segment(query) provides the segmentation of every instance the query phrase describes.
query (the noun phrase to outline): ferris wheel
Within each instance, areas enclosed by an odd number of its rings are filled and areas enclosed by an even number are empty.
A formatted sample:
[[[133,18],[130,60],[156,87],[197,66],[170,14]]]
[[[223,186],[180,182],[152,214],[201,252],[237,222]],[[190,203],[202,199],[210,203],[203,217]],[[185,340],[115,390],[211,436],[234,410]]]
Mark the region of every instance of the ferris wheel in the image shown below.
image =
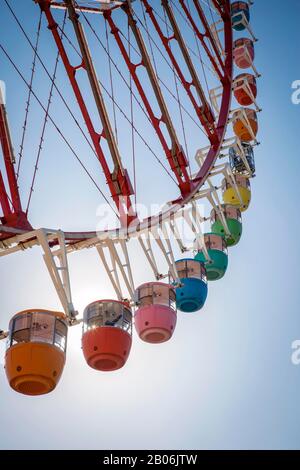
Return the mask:
[[[204,308],[210,282],[222,279],[228,268],[228,249],[238,244],[242,234],[242,213],[248,209],[251,198],[250,180],[255,174],[254,148],[257,144],[258,123],[257,80],[260,76],[254,64],[256,39],[250,26],[251,1],[207,0],[67,0],[63,1],[35,0],[38,22],[35,40],[31,39],[13,2],[3,1],[33,57],[29,77],[15,59],[11,51],[0,41],[1,60],[9,67],[26,91],[25,116],[17,156],[8,120],[4,92],[0,88],[0,135],[3,159],[0,175],[0,203],[2,211],[0,230],[0,257],[39,246],[62,308],[61,312],[30,308],[13,316],[8,327],[0,330],[0,339],[6,339],[5,371],[10,385],[15,391],[28,395],[40,395],[54,391],[65,365],[68,328],[82,323],[82,348],[87,364],[98,371],[114,371],[124,366],[130,354],[133,325],[141,341],[155,344],[170,340],[176,328],[177,313],[191,314]],[[47,126],[51,126],[57,137],[82,170],[86,179],[115,216],[117,224],[92,231],[42,228],[30,215],[30,207],[38,197],[37,181]],[[115,292],[115,299],[91,300],[81,319],[73,303],[68,260],[71,254],[93,248]],[[25,201],[25,190],[19,179],[26,165],[25,145],[33,102],[40,111],[43,123],[33,171],[27,179],[29,194]],[[74,126],[86,149],[94,157],[94,175],[89,169],[82,153],[65,133],[65,121],[52,103],[54,95]],[[147,183],[166,198],[157,211],[143,218],[138,209],[138,196],[146,190]],[[136,285],[135,256],[129,249],[134,239],[140,248],[139,256],[152,272],[152,278],[141,285]],[[47,99],[41,99],[36,78],[38,68],[46,74],[49,87]],[[54,51],[54,71],[48,65],[49,50]],[[60,167],[62,155],[52,155],[53,166]],[[47,42],[47,55],[41,45],[43,33]],[[9,109],[10,120],[14,120],[14,109]],[[187,241],[186,229],[192,235]]]

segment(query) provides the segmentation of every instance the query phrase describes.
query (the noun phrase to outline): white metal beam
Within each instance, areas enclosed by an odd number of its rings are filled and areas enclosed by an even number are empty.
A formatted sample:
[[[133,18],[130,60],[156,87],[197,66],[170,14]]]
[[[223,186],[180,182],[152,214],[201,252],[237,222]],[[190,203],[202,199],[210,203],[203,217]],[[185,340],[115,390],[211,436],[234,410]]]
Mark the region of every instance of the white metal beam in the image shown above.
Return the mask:
[[[59,253],[56,257],[58,260],[58,265],[56,262],[54,253],[52,252],[46,232],[42,229],[36,231],[37,238],[43,251],[43,258],[62,306],[65,313],[71,323],[74,323],[76,318],[77,313],[74,308],[72,301],[67,255],[64,236],[63,232],[58,231],[56,235],[58,239],[60,248]]]

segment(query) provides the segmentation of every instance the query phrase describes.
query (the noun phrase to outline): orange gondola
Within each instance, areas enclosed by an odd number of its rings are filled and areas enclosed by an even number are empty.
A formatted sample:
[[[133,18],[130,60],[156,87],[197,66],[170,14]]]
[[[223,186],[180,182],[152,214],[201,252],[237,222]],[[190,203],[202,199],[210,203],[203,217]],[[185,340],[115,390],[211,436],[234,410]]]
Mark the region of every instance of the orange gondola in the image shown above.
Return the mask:
[[[27,395],[40,395],[48,393],[54,390],[62,374],[65,362],[66,351],[67,329],[66,319],[63,313],[48,311],[37,309],[23,311],[17,314],[11,319],[9,329],[8,347],[6,352],[5,363],[6,374],[11,387],[18,392]]]
[[[256,139],[256,137],[258,130],[258,126],[257,115],[255,110],[247,108],[243,108],[234,112],[233,117],[233,129],[236,136],[243,142],[250,142]]]

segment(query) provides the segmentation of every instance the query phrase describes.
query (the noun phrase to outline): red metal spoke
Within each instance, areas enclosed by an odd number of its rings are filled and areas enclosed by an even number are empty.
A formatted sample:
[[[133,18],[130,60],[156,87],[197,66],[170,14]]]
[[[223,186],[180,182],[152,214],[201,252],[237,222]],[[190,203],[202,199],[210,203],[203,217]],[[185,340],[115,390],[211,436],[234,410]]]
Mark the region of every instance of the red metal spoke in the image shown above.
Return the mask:
[[[26,214],[28,217],[29,208],[34,190],[35,183],[37,175],[40,158],[42,153],[43,145],[48,119],[50,109],[52,100],[58,66],[60,57],[59,53],[57,53],[54,70],[51,82],[49,94],[48,101],[45,114],[44,119],[41,136],[34,168],[28,199],[26,210]],[[65,27],[66,19],[66,13],[65,11],[64,19],[62,27],[62,31],[61,38]],[[32,95],[32,82],[30,82],[30,92]]]
[[[174,71],[175,82],[181,83],[195,110],[195,118],[199,127],[204,130],[210,141],[211,147],[196,177],[191,181],[187,172],[188,163],[174,130],[173,116],[168,116],[168,110],[161,91],[161,81],[156,74],[145,44],[145,52],[138,39],[140,31],[137,27],[130,0],[121,7],[127,13],[130,28],[138,46],[136,51],[142,56],[140,64],[134,63],[124,41],[126,39],[113,20],[112,10],[102,11],[111,29],[140,97],[139,102],[148,120],[156,131],[178,185],[181,189],[181,196],[175,201],[170,202],[168,211],[135,224],[129,225],[136,216],[133,212],[133,191],[126,169],[123,168],[116,141],[101,93],[102,89],[114,101],[98,79],[94,70],[92,60],[78,14],[91,9],[78,6],[75,0],[68,0],[64,2],[53,2],[49,0],[35,0],[46,19],[60,56],[92,142],[91,146],[102,167],[109,190],[121,216],[124,233],[133,233],[143,227],[159,220],[167,214],[173,215],[181,207],[190,202],[205,182],[219,155],[227,126],[231,100],[233,58],[232,53],[233,42],[229,0],[212,0],[213,7],[221,17],[221,28],[224,23],[224,55],[221,51],[213,30],[198,0],[193,0],[197,15],[192,15],[185,0],[179,0],[175,18],[171,0],[160,1],[172,34],[162,32],[160,14],[150,5],[157,5],[153,0],[140,0],[158,35],[164,51],[165,60]],[[0,176],[0,203],[4,216],[0,219],[4,226],[0,238],[6,237],[15,230],[31,230],[22,210],[13,161],[13,156],[10,152],[8,136],[3,133],[3,123],[0,115],[0,137],[3,150],[5,169]],[[220,111],[216,123],[208,99],[208,91],[204,92],[190,54],[177,22],[177,12],[183,15],[198,39],[197,46],[202,45],[212,66],[211,73],[216,73],[222,84],[223,90]],[[69,54],[58,31],[59,27],[51,13],[51,8],[55,4],[67,10],[79,45],[79,66],[74,66],[71,62]],[[83,89],[77,73],[78,69],[86,73],[103,128],[97,129],[99,118],[90,111],[84,98]],[[153,92],[143,87],[140,72],[143,66],[147,72],[161,112],[154,111]],[[153,151],[136,128],[132,115],[130,120],[116,102],[116,107],[130,123],[132,130],[136,132],[154,155]],[[71,243],[92,235],[84,233],[66,234],[66,239]],[[50,120],[79,161],[79,159],[51,116]],[[175,181],[172,174],[156,156],[158,161]],[[176,48],[170,47],[173,40],[178,42]],[[104,140],[109,150],[104,152]],[[170,145],[168,135],[172,138]],[[35,98],[42,104],[34,93]]]
[[[16,228],[27,230],[31,228],[23,211],[19,191],[14,165],[14,156],[9,127],[6,114],[6,109],[4,103],[0,103],[0,138],[5,168],[9,189],[9,193],[7,192],[1,171],[0,174],[0,203],[3,213],[2,223],[5,225]],[[1,234],[0,238],[3,238]]]
[[[128,7],[124,9],[128,17],[128,21],[136,40],[142,59],[139,64],[134,64],[131,60],[124,44],[122,40],[120,32],[115,23],[110,12],[106,12],[104,16],[109,25],[130,73],[143,102],[149,116],[151,122],[156,132],[161,143],[171,168],[175,175],[178,183],[182,192],[186,192],[189,185],[189,177],[186,169],[188,165],[186,158],[180,145],[166,105],[147,51],[142,37],[137,27],[131,11]],[[142,85],[137,73],[139,67],[145,66],[162,114],[161,118],[157,117],[154,112],[152,106]],[[172,148],[170,149],[165,138],[160,126],[162,122],[166,125],[172,142]]]
[[[206,134],[211,142],[215,142],[217,138],[217,135],[215,131],[214,118],[212,111],[208,102],[207,101],[201,85],[187,49],[180,33],[180,31],[167,0],[163,0],[162,4],[166,11],[173,29],[174,35],[170,37],[166,37],[159,24],[153,9],[147,0],[141,0],[145,8],[146,12],[149,16],[161,40],[181,82],[191,102],[202,125],[205,130]],[[191,82],[187,80],[169,44],[172,39],[176,39],[180,47],[182,54],[191,74],[192,78]],[[192,92],[192,86],[194,86],[200,99],[201,104],[198,103]]]
[[[137,94],[134,92],[127,81],[116,62],[116,61],[111,58],[111,61],[114,67],[120,76],[125,85],[132,94],[135,102],[145,116],[151,125],[151,121],[148,114]],[[151,147],[146,141],[142,135],[138,130],[136,126],[133,126],[136,134],[137,134],[157,161],[166,172],[173,182],[174,181],[176,185],[177,183],[173,176],[161,160],[156,154]],[[100,81],[101,86],[107,95],[123,116],[128,122],[132,127],[132,124],[126,113],[115,100],[104,84],[104,83]],[[86,15],[82,13],[89,27],[106,54],[109,54],[103,43],[88,19]],[[140,55],[140,51],[133,46],[131,42],[129,44],[128,40],[120,30],[121,36],[125,39],[128,44],[136,53]],[[204,132],[203,130],[193,117],[187,112],[186,108],[183,108],[185,111],[202,132]],[[160,83],[164,83],[160,79],[159,80]],[[177,98],[173,95],[172,95],[175,100]],[[131,80],[132,82],[132,77],[130,73]],[[169,88],[166,89],[170,92]]]
[[[225,66],[223,61],[217,44],[213,35],[212,34],[210,26],[206,18],[206,16],[200,4],[199,0],[193,0],[196,9],[200,19],[204,27],[205,31],[205,35],[208,39],[209,40],[221,66]],[[224,14],[222,11],[222,15],[224,16]]]
[[[25,139],[27,130],[27,126],[29,113],[31,102],[31,97],[32,93],[31,92],[35,75],[37,58],[38,54],[38,50],[40,37],[42,18],[42,12],[40,12],[36,37],[36,41],[34,47],[34,51],[32,66],[31,70],[30,87],[28,93],[26,104],[24,122],[19,154],[19,158],[17,166],[17,172],[16,170],[17,180],[20,176],[20,172],[24,149]],[[6,3],[9,9],[11,7]]]
[[[102,167],[112,197],[120,214],[120,218],[122,225],[126,225],[136,216],[131,203],[131,197],[133,190],[126,170],[122,166],[117,147],[110,125],[108,117],[93,66],[90,54],[86,46],[83,30],[78,20],[78,16],[75,12],[73,1],[65,2],[69,8],[69,14],[74,23],[74,28],[81,50],[83,58],[82,63],[76,67],[72,66],[58,30],[58,25],[54,19],[51,10],[51,0],[38,0],[41,9],[44,13],[47,19],[49,28],[53,36],[74,93],[94,146],[99,161]],[[102,122],[103,128],[102,132],[97,132],[84,100],[82,92],[76,77],[76,71],[81,68],[87,72],[91,85],[98,111]],[[114,165],[113,171],[111,171],[108,164],[103,150],[101,144],[101,139],[106,139],[109,146]]]
[[[221,81],[223,80],[224,68],[224,64],[219,54],[218,57],[217,55],[220,65],[221,63],[221,70],[210,50],[205,41],[205,37],[207,37],[207,32],[202,34],[194,20],[194,19],[185,2],[185,0],[178,0],[189,21],[197,37],[201,43],[213,67]]]
[[[22,212],[22,207],[18,187],[16,176],[13,164],[14,160],[13,149],[7,120],[5,107],[3,103],[0,106],[0,137],[4,160],[10,191],[13,207],[15,212]]]
[[[218,156],[226,131],[229,115],[231,103],[233,74],[233,35],[230,11],[230,0],[224,0],[224,15],[223,13],[225,45],[224,45],[226,61],[225,62],[225,73],[223,87],[223,93],[217,129],[219,137],[219,144],[212,145],[203,164],[198,173],[195,179],[200,187],[211,170]]]
[[[216,9],[223,18],[224,13],[223,6],[225,10],[226,6],[225,6],[223,1],[217,0],[212,0],[212,2]]]
[[[2,173],[0,171],[0,202],[4,217],[6,218],[12,214],[12,211],[10,205],[8,196],[6,190],[5,185],[3,179]]]

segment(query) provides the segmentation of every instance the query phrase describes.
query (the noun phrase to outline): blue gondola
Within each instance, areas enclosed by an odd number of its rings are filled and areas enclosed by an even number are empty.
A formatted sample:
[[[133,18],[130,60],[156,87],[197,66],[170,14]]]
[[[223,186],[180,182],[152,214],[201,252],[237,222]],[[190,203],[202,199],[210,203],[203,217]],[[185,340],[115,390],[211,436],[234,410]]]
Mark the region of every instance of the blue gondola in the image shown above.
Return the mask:
[[[179,278],[182,285],[181,287],[176,288],[176,300],[177,308],[183,312],[190,313],[200,310],[204,305],[207,298],[208,291],[205,264],[195,259],[183,259],[177,261],[176,265]]]

